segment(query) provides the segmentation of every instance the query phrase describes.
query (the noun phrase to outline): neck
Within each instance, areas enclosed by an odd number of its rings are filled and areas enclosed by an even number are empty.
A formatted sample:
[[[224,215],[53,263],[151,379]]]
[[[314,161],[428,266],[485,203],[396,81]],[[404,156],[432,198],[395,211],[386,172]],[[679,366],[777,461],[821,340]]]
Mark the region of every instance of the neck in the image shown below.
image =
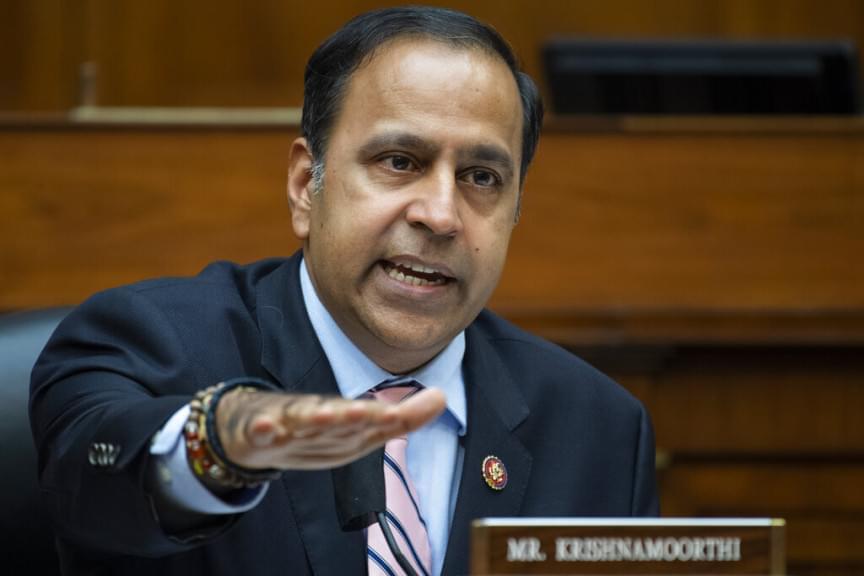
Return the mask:
[[[442,351],[443,347],[436,350],[430,356],[428,350],[421,353],[412,353],[412,351],[394,350],[382,354],[378,354],[369,351],[360,346],[358,346],[376,365],[392,374],[399,375],[408,374],[420,369],[437,356]]]

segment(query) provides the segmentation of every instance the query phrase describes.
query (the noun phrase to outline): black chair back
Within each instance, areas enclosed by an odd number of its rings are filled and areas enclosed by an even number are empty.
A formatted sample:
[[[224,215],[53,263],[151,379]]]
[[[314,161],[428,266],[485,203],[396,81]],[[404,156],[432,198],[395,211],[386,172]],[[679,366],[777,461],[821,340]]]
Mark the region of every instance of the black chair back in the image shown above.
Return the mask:
[[[56,308],[25,312],[18,312],[0,315],[0,571],[4,574],[20,574],[59,575],[60,571],[51,528],[39,504],[36,455],[29,424],[28,408],[30,373],[36,359],[60,320],[68,313],[69,308]]]

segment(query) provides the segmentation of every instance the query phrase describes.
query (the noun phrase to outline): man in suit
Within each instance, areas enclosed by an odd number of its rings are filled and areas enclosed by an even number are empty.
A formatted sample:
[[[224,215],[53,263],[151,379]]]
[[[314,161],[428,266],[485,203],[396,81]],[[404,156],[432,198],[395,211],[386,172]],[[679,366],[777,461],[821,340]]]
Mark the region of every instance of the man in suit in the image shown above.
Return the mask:
[[[307,63],[302,136],[292,144],[288,184],[293,230],[303,241],[302,254],[240,266],[217,262],[194,278],[153,280],[97,294],[68,316],[43,353],[33,372],[31,410],[43,495],[56,525],[60,554],[70,574],[363,574],[366,570],[401,573],[398,566],[381,567],[367,548],[367,532],[352,524],[353,467],[392,439],[408,434],[407,471],[432,558],[418,573],[466,574],[470,521],[485,516],[624,516],[657,514],[651,425],[643,407],[624,390],[564,350],[525,333],[483,309],[500,276],[543,113],[536,90],[496,31],[461,13],[427,8],[396,8],[360,15],[323,43]],[[395,406],[367,398],[368,392],[394,380],[423,390]]]

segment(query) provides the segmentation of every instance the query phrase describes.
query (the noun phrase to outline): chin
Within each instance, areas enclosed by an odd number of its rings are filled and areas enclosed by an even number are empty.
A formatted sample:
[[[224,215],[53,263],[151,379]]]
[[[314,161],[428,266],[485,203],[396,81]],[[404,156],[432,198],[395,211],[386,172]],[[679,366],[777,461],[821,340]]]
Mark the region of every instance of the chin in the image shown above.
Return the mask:
[[[445,347],[459,331],[448,326],[444,326],[437,322],[431,322],[415,318],[400,318],[384,322],[378,323],[375,333],[378,339],[388,347],[398,351],[411,352],[418,352],[434,350],[436,353]]]
[[[452,338],[437,332],[433,333],[401,330],[394,332],[389,332],[381,338],[383,342],[391,348],[408,352],[419,352],[427,350],[439,350],[444,348]]]

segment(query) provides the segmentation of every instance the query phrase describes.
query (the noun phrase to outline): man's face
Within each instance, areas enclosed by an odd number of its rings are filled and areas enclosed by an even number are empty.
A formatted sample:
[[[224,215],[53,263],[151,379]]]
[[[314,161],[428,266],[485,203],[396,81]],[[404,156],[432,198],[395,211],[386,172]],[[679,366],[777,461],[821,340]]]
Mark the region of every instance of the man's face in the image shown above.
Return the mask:
[[[490,297],[502,271],[517,209],[522,122],[520,100],[513,76],[504,62],[477,49],[456,49],[427,39],[403,39],[386,44],[352,76],[327,144],[323,190],[313,195],[313,185],[298,172],[308,168],[308,152],[302,139],[294,145],[289,185],[295,234],[304,240],[305,257],[316,291],[336,321],[357,346],[380,366],[393,372],[406,372],[428,361],[473,320]]]

